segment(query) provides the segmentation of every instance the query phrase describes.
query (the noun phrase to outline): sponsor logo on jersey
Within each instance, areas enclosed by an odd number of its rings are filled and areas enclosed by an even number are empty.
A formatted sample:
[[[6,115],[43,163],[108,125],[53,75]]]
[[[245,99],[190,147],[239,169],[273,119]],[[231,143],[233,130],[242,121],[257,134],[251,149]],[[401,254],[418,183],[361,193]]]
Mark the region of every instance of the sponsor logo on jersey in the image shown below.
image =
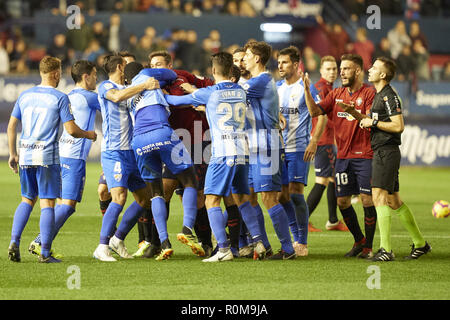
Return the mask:
[[[357,120],[353,117],[353,116],[346,112],[337,112],[337,116],[341,118],[345,118],[349,121]]]

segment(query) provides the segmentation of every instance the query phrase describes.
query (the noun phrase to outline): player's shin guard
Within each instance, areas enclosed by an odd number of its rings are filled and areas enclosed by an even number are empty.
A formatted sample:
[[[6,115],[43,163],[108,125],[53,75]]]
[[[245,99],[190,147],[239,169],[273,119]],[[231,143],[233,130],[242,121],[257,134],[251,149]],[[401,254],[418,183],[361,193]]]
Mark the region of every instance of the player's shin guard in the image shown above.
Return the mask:
[[[290,201],[281,204],[286,212],[290,229],[293,236],[295,242],[299,242],[300,240],[299,229],[296,218],[294,205],[293,205],[292,201]]]
[[[75,211],[73,207],[69,205],[61,204],[62,205],[57,205],[55,208],[55,226],[53,238],[54,239],[60,230],[67,220]]]
[[[111,202],[108,207],[103,218],[101,231],[100,234],[100,244],[109,245],[109,240],[112,236],[117,223],[118,218],[123,208],[122,206],[114,202]]]
[[[335,183],[330,182],[328,185],[327,189],[327,193],[328,211],[329,217],[328,219],[330,223],[334,223],[338,222],[337,213],[337,200],[335,187]]]
[[[48,257],[50,255],[50,251],[53,238],[54,231],[55,225],[55,215],[54,208],[48,207],[41,209],[40,223],[39,221],[40,228],[41,240],[41,253],[44,257]]]
[[[188,187],[184,189],[184,191],[182,201],[184,211],[183,220],[183,225],[191,229],[193,228],[195,222],[197,211],[197,188]]]
[[[295,208],[295,213],[299,230],[299,243],[303,244],[307,244],[308,231],[309,213],[308,206],[306,202],[303,194],[293,193],[295,194],[291,194],[291,198]]]
[[[326,187],[324,185],[317,183],[316,182],[309,194],[306,201],[309,209],[309,215],[311,215],[319,203]]]
[[[359,242],[364,239],[364,236],[360,228],[356,213],[353,207],[354,206],[351,206],[345,209],[340,209],[342,215],[345,223],[352,234],[354,238],[355,242]]]
[[[135,201],[127,208],[122,218],[121,222],[118,228],[115,233],[115,236],[119,239],[123,241],[130,231],[135,225],[140,217],[146,209],[142,207]]]
[[[228,247],[228,242],[226,232],[224,227],[225,221],[222,211],[223,210],[219,207],[214,207],[207,210],[208,214],[208,217],[212,231],[217,241],[219,249],[220,248],[224,248]]]
[[[152,199],[151,205],[153,216],[158,233],[161,244],[162,243],[167,239],[168,239],[167,224],[167,214],[166,203],[164,199],[160,196],[159,196]]]
[[[238,207],[241,213],[242,218],[246,225],[252,237],[255,241],[262,240],[262,233],[260,227],[260,225],[258,221],[255,209],[251,206],[250,201],[249,203],[248,201]]]
[[[104,201],[100,200],[99,199],[100,210],[103,216],[105,214],[108,207],[112,200],[112,198],[109,199]]]
[[[32,206],[24,202],[21,202],[18,206],[15,212],[13,222],[11,236],[11,242],[15,242],[17,246],[19,246],[22,233],[28,221],[30,215],[33,208]]]
[[[366,242],[365,247],[371,249],[372,249],[374,236],[375,235],[376,227],[377,216],[377,212],[374,206],[370,206],[372,207],[364,207],[364,214],[365,232]]]
[[[235,204],[226,208],[228,213],[227,223],[230,239],[230,243],[231,247],[238,249],[239,249],[239,245],[240,225],[240,213],[238,208]]]
[[[287,253],[293,253],[294,249],[292,244],[290,235],[287,215],[282,205],[278,204],[268,210],[269,215],[271,219],[278,238],[280,241],[282,250]]]

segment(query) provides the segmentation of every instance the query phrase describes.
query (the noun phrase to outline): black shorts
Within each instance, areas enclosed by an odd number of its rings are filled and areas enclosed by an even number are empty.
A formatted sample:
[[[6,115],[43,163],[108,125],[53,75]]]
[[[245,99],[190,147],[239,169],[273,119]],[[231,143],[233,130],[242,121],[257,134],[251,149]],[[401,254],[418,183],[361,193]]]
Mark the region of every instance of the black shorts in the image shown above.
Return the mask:
[[[334,177],[335,166],[337,150],[335,145],[322,145],[317,147],[317,149],[314,160],[315,173],[317,177]]]
[[[371,195],[371,181],[372,163],[372,159],[336,159],[335,172],[336,193],[337,197],[342,197],[364,193],[365,194]]]
[[[392,194],[399,191],[399,170],[401,158],[401,154],[398,146],[389,146],[380,147],[374,151],[372,166],[372,188],[380,188],[384,190],[387,190],[389,194]]]

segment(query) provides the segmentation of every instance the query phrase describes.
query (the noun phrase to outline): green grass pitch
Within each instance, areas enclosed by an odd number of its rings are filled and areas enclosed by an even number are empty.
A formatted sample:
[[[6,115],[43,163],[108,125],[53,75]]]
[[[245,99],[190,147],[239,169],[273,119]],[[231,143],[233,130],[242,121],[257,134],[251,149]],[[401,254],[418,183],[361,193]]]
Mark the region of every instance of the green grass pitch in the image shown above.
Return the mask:
[[[291,261],[255,261],[247,259],[236,259],[232,262],[212,264],[205,264],[186,247],[176,241],[176,233],[180,231],[182,220],[182,208],[178,197],[172,201],[168,228],[174,251],[172,259],[160,262],[150,259],[121,260],[115,263],[102,263],[92,258],[92,254],[98,243],[101,222],[96,191],[98,177],[101,169],[98,163],[89,163],[87,167],[87,181],[82,202],[78,205],[76,213],[67,221],[54,243],[54,249],[64,254],[63,263],[47,265],[37,263],[37,258],[27,252],[28,245],[38,232],[39,224],[39,205],[36,206],[24,231],[21,242],[22,263],[12,263],[7,258],[13,214],[20,200],[20,188],[18,176],[11,171],[4,160],[0,165],[0,299],[119,299],[222,300],[274,299],[289,300],[312,299],[450,299],[450,292],[450,219],[436,219],[431,214],[432,203],[437,200],[450,200],[450,168],[400,168],[401,197],[412,209],[421,230],[434,251],[416,261],[403,261],[402,257],[409,253],[411,241],[396,216],[392,218],[393,240],[393,249],[398,261],[380,264],[343,257],[353,243],[350,233],[327,231],[309,234],[309,256]],[[324,196],[311,220],[314,225],[323,229],[327,218],[326,197]],[[69,289],[67,285],[71,266],[77,266],[80,273],[80,289]],[[137,231],[135,227],[126,239],[126,245],[131,253],[137,249]],[[265,211],[267,233],[275,250],[279,245],[269,218]],[[370,289],[367,284],[373,283],[372,265],[378,266],[379,288]],[[359,203],[354,206],[362,223],[363,210]],[[311,169],[306,195],[310,191],[314,178]],[[379,244],[378,232],[373,243],[376,249]]]

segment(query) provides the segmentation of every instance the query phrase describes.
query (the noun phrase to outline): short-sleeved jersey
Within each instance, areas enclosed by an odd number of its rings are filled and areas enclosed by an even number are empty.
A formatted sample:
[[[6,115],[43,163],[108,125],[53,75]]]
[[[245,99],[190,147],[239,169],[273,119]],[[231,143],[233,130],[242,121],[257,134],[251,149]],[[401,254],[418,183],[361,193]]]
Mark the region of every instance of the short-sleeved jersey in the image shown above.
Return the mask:
[[[123,101],[115,103],[107,99],[106,95],[108,91],[113,89],[120,90],[126,87],[109,80],[106,80],[101,82],[98,88],[98,98],[101,109],[101,112],[103,120],[102,124],[103,138],[101,148],[102,151],[113,150],[132,150],[131,143],[132,139],[133,127],[131,116],[127,105],[127,101]]]
[[[275,83],[269,72],[262,72],[261,74],[248,80],[243,87],[247,94],[247,120],[246,125],[250,151],[252,153],[273,149],[278,150],[282,147],[279,132],[280,128],[279,121],[279,99]]]
[[[402,114],[401,100],[396,91],[388,84],[379,92],[375,95],[370,114],[371,118],[374,119],[385,122],[391,122],[390,116],[393,116]],[[401,145],[401,133],[390,133],[374,127],[370,129],[371,135],[371,145],[374,150],[383,145]]]
[[[373,153],[370,142],[370,133],[366,130],[360,128],[358,122],[354,117],[347,113],[340,107],[338,106],[338,102],[343,102],[350,105],[353,101],[356,110],[363,114],[369,115],[372,104],[375,94],[375,88],[364,83],[360,89],[353,93],[349,92],[348,88],[344,87],[333,89],[318,105],[328,117],[328,121],[332,121],[335,129],[335,137],[338,150],[337,159],[349,159],[353,158],[370,159],[373,157]]]
[[[191,107],[187,108],[170,107],[169,125],[175,130],[180,129],[188,130],[191,137],[191,144],[196,143],[202,143],[204,134],[209,127],[205,113],[197,111]],[[174,70],[177,75],[177,79],[168,86],[164,87],[170,95],[174,95],[181,96],[186,94],[180,85],[184,83],[188,83],[197,87],[198,88],[203,88],[209,86],[214,85],[214,81],[208,78],[200,79],[186,71],[182,70]]]
[[[22,125],[22,129],[19,147],[19,165],[50,165],[59,164],[59,152],[58,137],[60,124],[74,119],[70,109],[70,103],[67,95],[50,86],[40,86],[40,85],[23,92],[19,97],[14,107],[11,115],[21,121]]]
[[[320,139],[317,144],[318,146],[323,145],[330,145],[334,144],[334,129],[332,121],[327,121],[325,128]],[[322,78],[318,81],[314,85],[318,92],[321,99],[324,99],[333,88],[333,85],[324,79]],[[311,134],[315,133],[315,129],[319,118],[315,117],[312,120],[312,129]]]
[[[77,87],[71,91],[68,96],[71,104],[71,109],[77,125],[84,130],[89,131],[94,129],[95,121],[96,111],[100,111],[100,107],[97,93],[78,87]],[[60,156],[62,157],[76,159],[86,160],[88,156],[92,143],[91,140],[84,138],[75,138],[68,134],[65,128],[59,140]]]
[[[201,105],[206,105],[206,113],[211,132],[212,148],[211,154],[212,158],[232,156],[243,156],[248,155],[248,147],[246,139],[245,125],[246,113],[246,95],[244,90],[237,84],[228,81],[224,81],[212,86],[200,89],[189,95],[181,96],[171,96],[167,95],[166,99],[168,103],[174,105],[191,104],[196,106]]]
[[[276,83],[279,97],[279,110],[286,120],[286,127],[283,129],[282,134],[286,152],[304,152],[309,143],[311,128],[311,117],[308,110],[305,99],[304,83],[300,77],[295,83],[288,85],[284,79]],[[320,98],[317,91],[314,86],[311,86],[310,91],[316,103],[320,102]]]
[[[136,136],[164,126],[169,126],[168,118],[169,116],[169,106],[164,97],[164,95],[161,89],[156,89],[152,90],[146,90],[129,99],[128,102],[128,106],[132,113],[134,118],[134,128],[133,135]],[[147,81],[151,76],[160,82],[160,86],[164,86],[176,79],[176,73],[168,69],[153,69],[147,68],[140,71],[132,80],[132,85],[138,85]]]

